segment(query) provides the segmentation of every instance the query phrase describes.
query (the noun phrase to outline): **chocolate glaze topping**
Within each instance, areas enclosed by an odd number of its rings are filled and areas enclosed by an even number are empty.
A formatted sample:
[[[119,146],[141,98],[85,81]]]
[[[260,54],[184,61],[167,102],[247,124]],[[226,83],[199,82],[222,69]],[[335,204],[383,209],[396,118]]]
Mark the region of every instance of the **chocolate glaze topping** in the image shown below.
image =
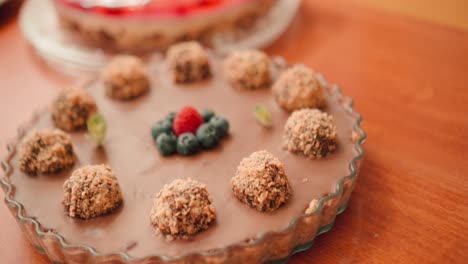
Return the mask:
[[[157,57],[151,64],[150,70],[152,86],[151,91],[140,98],[127,102],[116,101],[105,96],[102,84],[98,81],[91,83],[89,91],[95,98],[99,110],[107,119],[108,133],[101,148],[96,148],[96,144],[87,139],[84,132],[70,133],[78,160],[75,168],[90,164],[108,163],[113,169],[123,192],[123,205],[111,214],[88,220],[73,219],[65,214],[61,205],[63,182],[71,175],[71,170],[55,175],[30,176],[21,172],[17,154],[11,161],[13,169],[10,180],[16,187],[15,198],[24,205],[28,215],[37,219],[44,227],[58,232],[70,243],[87,244],[104,253],[127,250],[130,255],[137,257],[159,254],[173,256],[197,251],[220,248],[251,238],[268,231],[285,229],[292,219],[303,213],[311,200],[333,191],[338,180],[349,174],[348,165],[356,153],[351,137],[354,120],[334,99],[327,96],[329,104],[324,110],[334,116],[337,128],[338,144],[336,151],[325,158],[314,160],[287,152],[281,146],[283,130],[288,114],[277,105],[269,89],[242,91],[231,88],[223,79],[220,60],[210,58],[214,77],[201,83],[190,85],[175,85],[170,80],[170,73]],[[155,234],[149,218],[153,195],[173,179],[189,177],[206,184],[218,213],[216,222],[207,230],[186,240],[167,241],[163,236]],[[171,111],[176,111],[187,104],[200,109],[209,108],[230,121],[230,136],[213,150],[201,152],[193,157],[174,156],[170,157],[161,156],[154,144],[150,134],[151,125]],[[292,188],[292,196],[284,206],[271,213],[259,212],[243,204],[233,196],[229,182],[242,158],[263,149],[271,152],[283,162]],[[264,104],[272,111],[274,128],[268,129],[258,125],[253,116],[253,107],[258,104]],[[54,124],[49,113],[45,113],[33,124],[32,128],[53,128]],[[133,247],[126,247],[131,242]]]

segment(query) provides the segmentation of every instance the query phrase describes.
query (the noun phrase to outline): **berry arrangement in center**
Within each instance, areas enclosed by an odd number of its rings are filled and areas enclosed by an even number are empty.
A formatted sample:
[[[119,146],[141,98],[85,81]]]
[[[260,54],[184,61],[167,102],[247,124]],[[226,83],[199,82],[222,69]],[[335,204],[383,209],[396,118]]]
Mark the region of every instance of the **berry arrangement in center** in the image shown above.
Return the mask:
[[[178,112],[171,112],[162,120],[160,120],[153,125],[151,129],[151,134],[160,153],[164,156],[169,156],[177,153],[186,156],[193,155],[202,149],[210,149],[216,147],[221,139],[225,137],[228,133],[229,127],[228,121],[224,118],[215,114],[212,110],[206,109],[200,112],[190,106],[185,106]]]

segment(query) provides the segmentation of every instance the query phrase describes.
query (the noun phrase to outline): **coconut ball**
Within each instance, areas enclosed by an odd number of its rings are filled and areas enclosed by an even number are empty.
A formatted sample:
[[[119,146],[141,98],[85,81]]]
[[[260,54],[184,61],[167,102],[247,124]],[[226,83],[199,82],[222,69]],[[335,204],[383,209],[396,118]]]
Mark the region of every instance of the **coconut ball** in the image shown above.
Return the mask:
[[[291,188],[283,164],[280,160],[267,151],[263,150],[252,153],[249,157],[244,158],[240,163],[238,167],[235,175],[231,180],[232,189],[235,197],[244,203],[260,211],[274,211],[287,202],[291,195]]]
[[[65,211],[70,217],[82,219],[89,219],[109,213],[122,203],[122,193],[117,180],[110,166],[102,164],[103,165],[89,165],[75,170],[69,178],[65,182],[63,186],[64,196],[62,203]]]
[[[193,41],[189,41],[172,45],[168,50],[167,55],[167,64],[171,73],[173,81],[177,83],[188,83],[200,81],[208,78],[211,74],[209,61],[207,51],[197,42]]]
[[[96,103],[94,99],[87,91],[87,90],[81,87],[69,87],[62,90],[53,102],[52,101],[51,110],[52,118],[56,126],[61,129],[68,131],[74,131],[86,128],[86,123],[89,117],[96,113],[97,109]]]
[[[147,92],[150,87],[150,83],[146,67],[142,60],[137,57],[128,55],[118,55],[113,58],[109,64],[105,67],[101,73],[101,76],[105,90],[106,95],[112,98],[122,100],[127,100],[135,98]]]
[[[205,185],[189,178],[187,179],[178,179],[169,184],[164,186],[155,197],[153,202],[153,206],[151,210],[150,217],[151,224],[169,238],[185,237],[195,234],[208,228],[211,223],[216,219],[216,211],[210,196]]]
[[[48,174],[58,172],[61,170],[72,168],[75,162],[75,157],[70,136],[61,130],[56,129],[52,130],[34,130],[24,137],[19,147],[19,154],[20,170],[32,175],[41,174]]]
[[[292,111],[304,108],[323,108],[326,104],[326,100],[321,86],[316,74],[309,68],[303,65],[295,65],[282,73],[277,81],[273,84],[272,91],[277,103],[284,109],[288,111]]]
[[[300,109],[302,110],[297,110],[292,113],[285,124],[283,138],[283,146],[288,150],[294,153],[301,153],[312,159],[316,159],[324,157],[336,149],[337,139],[336,127],[332,116],[317,109]]]
[[[224,73],[225,77],[232,87],[239,89],[251,90],[265,87],[269,85],[271,81],[270,72],[270,65],[268,56],[264,52],[257,50],[244,50],[242,51],[236,51],[230,54],[224,61]]]

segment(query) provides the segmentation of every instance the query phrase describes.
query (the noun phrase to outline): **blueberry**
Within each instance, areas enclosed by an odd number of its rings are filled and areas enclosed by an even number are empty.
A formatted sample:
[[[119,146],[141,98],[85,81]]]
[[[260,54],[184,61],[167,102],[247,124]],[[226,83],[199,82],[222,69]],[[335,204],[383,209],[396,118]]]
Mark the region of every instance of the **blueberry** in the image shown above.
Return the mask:
[[[219,133],[220,137],[223,137],[227,135],[229,129],[229,125],[228,121],[224,118],[219,116],[215,116],[211,118],[209,122],[211,124],[218,130],[218,135]]]
[[[218,130],[212,125],[212,124],[206,123],[199,127],[196,134],[197,138],[198,141],[201,146],[207,149],[213,148],[217,145],[220,138]]]
[[[204,122],[209,122],[210,119],[215,116],[215,114],[212,110],[208,109],[205,109],[200,112],[200,113],[203,118]]]
[[[160,152],[163,156],[168,156],[173,154],[176,153],[177,145],[177,141],[173,133],[168,134],[164,132],[158,135],[156,142],[157,146],[157,147]]]
[[[186,156],[195,154],[199,149],[199,146],[197,138],[193,134],[188,132],[189,133],[184,133],[180,135],[179,136],[177,142],[177,152],[182,155]]]
[[[159,135],[164,132],[165,133],[169,134],[172,133],[172,125],[169,121],[165,120],[160,120],[153,125],[151,129],[151,133],[153,140],[155,140],[156,141]]]
[[[175,112],[171,112],[165,117],[165,121],[166,120],[169,122],[171,123],[169,124],[173,124],[173,120],[174,122],[175,116],[178,114]]]

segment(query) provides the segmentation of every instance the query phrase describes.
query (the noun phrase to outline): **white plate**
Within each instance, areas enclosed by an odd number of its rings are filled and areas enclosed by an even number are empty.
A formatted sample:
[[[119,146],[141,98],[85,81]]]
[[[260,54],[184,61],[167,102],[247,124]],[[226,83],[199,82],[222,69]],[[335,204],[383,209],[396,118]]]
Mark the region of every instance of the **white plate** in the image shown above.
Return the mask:
[[[112,54],[107,54],[101,49],[80,44],[68,33],[63,31],[60,27],[56,16],[53,4],[51,0],[29,1],[24,2],[20,15],[20,26],[23,33],[26,38],[36,50],[38,54],[45,58],[47,62],[63,71],[74,74],[77,70],[81,71],[94,72],[99,70],[102,66],[106,64]],[[252,32],[241,39],[233,41],[227,38],[219,39],[215,44],[215,48],[223,52],[240,48],[262,48],[272,43],[285,31],[297,12],[298,8],[300,4],[300,0],[278,0],[278,2],[267,16],[259,21]]]

